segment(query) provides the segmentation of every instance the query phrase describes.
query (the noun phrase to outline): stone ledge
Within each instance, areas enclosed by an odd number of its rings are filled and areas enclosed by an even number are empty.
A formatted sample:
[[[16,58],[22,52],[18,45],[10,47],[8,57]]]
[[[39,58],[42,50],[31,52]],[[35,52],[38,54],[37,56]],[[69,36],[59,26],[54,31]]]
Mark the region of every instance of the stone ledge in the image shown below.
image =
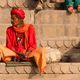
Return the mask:
[[[45,70],[44,74],[80,74],[80,63],[50,63],[52,64],[48,64],[46,69]],[[20,66],[17,66],[13,67],[15,66],[11,67],[7,67],[5,63],[0,63],[0,68],[1,66],[0,73],[1,74],[35,74],[39,72],[37,71],[36,67],[30,66],[22,66],[24,65]]]
[[[20,7],[25,8],[31,5],[32,7],[33,3],[35,6],[36,2],[32,1],[24,0],[1,0],[0,3],[0,7],[4,8],[7,7]],[[63,3],[65,1],[63,0],[51,0],[55,3]]]

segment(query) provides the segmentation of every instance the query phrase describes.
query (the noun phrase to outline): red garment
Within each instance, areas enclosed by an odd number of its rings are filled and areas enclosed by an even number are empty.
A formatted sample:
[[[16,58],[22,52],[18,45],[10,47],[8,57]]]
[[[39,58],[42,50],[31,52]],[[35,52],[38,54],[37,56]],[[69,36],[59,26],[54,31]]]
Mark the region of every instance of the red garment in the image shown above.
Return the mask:
[[[24,37],[21,36],[24,34],[20,33],[19,32],[16,36],[16,33],[13,28],[13,26],[7,28],[6,35],[6,47],[12,50],[18,51],[19,52],[23,52],[23,50],[27,50],[25,51],[29,50],[33,50],[36,49],[36,41],[35,34],[35,30],[33,26],[33,25],[30,24],[28,30],[27,34],[26,34],[28,38],[28,44],[26,48],[25,49],[24,41]],[[17,38],[21,38],[21,39],[18,43]]]

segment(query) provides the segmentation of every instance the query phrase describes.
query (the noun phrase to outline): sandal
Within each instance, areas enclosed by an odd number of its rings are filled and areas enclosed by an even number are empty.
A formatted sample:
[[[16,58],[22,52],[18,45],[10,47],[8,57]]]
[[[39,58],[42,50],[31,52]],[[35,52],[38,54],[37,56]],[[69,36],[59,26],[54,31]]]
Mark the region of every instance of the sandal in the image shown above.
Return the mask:
[[[68,10],[70,13],[75,13],[75,11],[73,7],[71,5],[70,7],[69,5]]]

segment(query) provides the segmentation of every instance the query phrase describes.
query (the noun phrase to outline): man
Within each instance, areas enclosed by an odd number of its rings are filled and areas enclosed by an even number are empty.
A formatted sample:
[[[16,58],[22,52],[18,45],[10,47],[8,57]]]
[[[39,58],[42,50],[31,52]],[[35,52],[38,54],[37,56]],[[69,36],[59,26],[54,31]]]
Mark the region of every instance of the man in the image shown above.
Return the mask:
[[[32,24],[26,24],[24,23],[25,13],[22,9],[18,8],[13,8],[11,11],[11,20],[12,26],[8,27],[6,33],[6,47],[8,48],[5,48],[1,46],[0,51],[2,58],[3,61],[11,61],[13,56],[14,57],[20,58],[22,54],[23,55],[26,57],[24,57],[26,60],[29,59],[33,57],[39,70],[40,70],[40,74],[41,73],[43,72],[46,65],[46,59],[45,52],[45,48],[36,48],[36,41],[35,34],[35,30]]]
[[[76,8],[79,13],[80,11],[80,0],[65,0],[65,2],[67,6],[67,10],[71,13],[75,13],[77,11],[75,10]]]

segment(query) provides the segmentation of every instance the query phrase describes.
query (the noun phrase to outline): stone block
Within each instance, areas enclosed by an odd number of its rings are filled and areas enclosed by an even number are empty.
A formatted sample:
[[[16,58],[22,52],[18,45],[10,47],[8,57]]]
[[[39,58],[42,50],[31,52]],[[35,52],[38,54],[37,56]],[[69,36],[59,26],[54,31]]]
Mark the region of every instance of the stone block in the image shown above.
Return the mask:
[[[51,40],[53,41],[48,41],[48,46],[49,46],[53,48],[57,48],[55,41],[56,42],[55,40]]]
[[[70,63],[60,63],[61,71],[65,74],[70,74],[71,73],[69,67],[70,67]]]
[[[8,6],[12,7],[16,7],[16,0],[7,0],[8,2]]]
[[[46,47],[47,45],[47,41],[42,41],[40,42],[42,47]]]
[[[53,74],[54,73],[52,69],[52,64],[48,64],[44,72],[44,73],[49,74]]]
[[[20,7],[24,7],[25,0],[16,0],[15,3],[16,1],[16,6]]]
[[[44,10],[46,11],[41,11],[35,15],[35,24],[60,24],[64,23],[64,19],[66,15],[65,12],[66,11],[55,10],[57,11],[51,10]]]
[[[57,40],[56,43],[57,47],[59,48],[63,46],[63,40]]]
[[[59,64],[58,63],[54,63],[52,66],[52,69],[53,73],[58,74],[62,74],[61,68]]]
[[[31,73],[32,67],[31,66],[27,66],[23,69],[25,69],[26,73],[29,73],[27,74]]]
[[[0,70],[0,74],[7,74],[6,68],[6,64],[4,63],[0,63],[0,68],[1,66]]]
[[[39,37],[44,40],[47,40],[53,38],[59,37],[63,37],[64,35],[64,27],[60,25],[50,24],[44,24],[42,25],[38,25],[39,27],[38,26],[39,30]],[[60,28],[61,28],[61,29],[60,30]]]
[[[6,67],[6,71],[10,74],[16,74],[17,73],[15,69],[15,67]]]
[[[24,69],[24,66],[16,66],[15,69],[16,73],[21,74],[22,74],[26,73]]]
[[[1,7],[5,7],[7,4],[7,0],[0,0],[0,5]]]
[[[72,37],[70,36],[74,37],[78,37],[77,32],[77,25],[75,24],[66,24],[65,29],[65,36],[66,36]]]
[[[71,41],[70,40],[66,40],[63,42],[65,47],[67,48],[72,47]]]
[[[79,68],[80,64],[79,63],[75,64],[77,63],[71,63],[70,68],[71,73],[75,74],[79,74],[80,73]]]

